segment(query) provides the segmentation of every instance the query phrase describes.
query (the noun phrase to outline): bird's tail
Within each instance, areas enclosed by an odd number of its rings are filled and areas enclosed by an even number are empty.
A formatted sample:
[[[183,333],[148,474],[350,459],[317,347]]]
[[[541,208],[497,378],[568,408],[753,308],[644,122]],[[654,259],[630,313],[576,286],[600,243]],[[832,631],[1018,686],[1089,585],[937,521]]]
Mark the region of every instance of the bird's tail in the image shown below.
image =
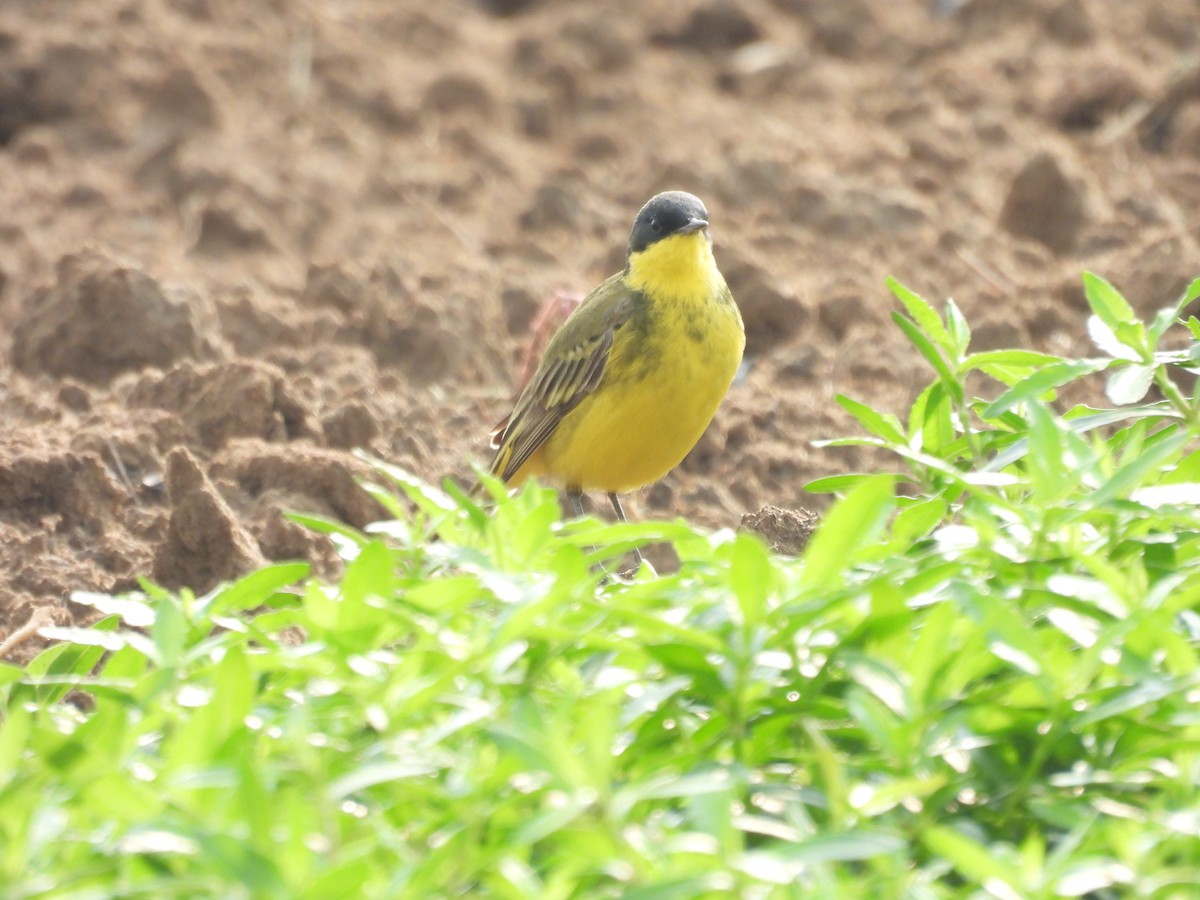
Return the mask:
[[[499,478],[503,471],[511,448],[504,448],[503,440],[512,416],[508,415],[489,432],[489,448],[496,452],[488,468],[488,473]],[[485,485],[482,478],[477,478],[467,493],[473,499],[478,499],[484,492]]]

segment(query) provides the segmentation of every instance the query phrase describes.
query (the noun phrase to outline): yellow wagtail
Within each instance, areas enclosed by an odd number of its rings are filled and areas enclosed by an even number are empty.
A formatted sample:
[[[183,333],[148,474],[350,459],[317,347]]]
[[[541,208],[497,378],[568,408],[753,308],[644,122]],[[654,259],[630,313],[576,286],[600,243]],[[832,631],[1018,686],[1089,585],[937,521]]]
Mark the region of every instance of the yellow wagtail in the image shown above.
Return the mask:
[[[678,465],[703,434],[731,383],[742,358],[745,340],[740,312],[713,258],[707,211],[698,197],[674,190],[656,195],[638,212],[629,237],[626,266],[592,291],[551,338],[538,368],[509,415],[493,430],[491,446],[497,451],[490,470],[507,483],[518,484],[531,475],[543,476],[566,489],[577,515],[582,515],[582,491],[606,491],[619,520],[626,520],[618,494],[650,484]]]

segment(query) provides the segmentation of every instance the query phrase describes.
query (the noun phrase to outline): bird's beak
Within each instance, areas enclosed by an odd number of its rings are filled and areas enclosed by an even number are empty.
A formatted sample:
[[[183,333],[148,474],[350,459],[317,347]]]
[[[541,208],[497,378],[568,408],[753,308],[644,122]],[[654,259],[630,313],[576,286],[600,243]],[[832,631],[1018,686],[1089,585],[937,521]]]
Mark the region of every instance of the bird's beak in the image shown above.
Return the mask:
[[[678,229],[677,233],[685,235],[694,233],[708,227],[708,220],[692,217],[685,225]]]

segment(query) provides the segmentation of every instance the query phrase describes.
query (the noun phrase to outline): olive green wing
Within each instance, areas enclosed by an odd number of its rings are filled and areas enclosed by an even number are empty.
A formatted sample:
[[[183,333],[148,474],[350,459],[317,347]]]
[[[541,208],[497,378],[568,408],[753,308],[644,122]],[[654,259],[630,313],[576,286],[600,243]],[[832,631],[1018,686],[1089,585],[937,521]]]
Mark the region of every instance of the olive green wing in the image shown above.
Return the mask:
[[[625,287],[622,273],[618,273],[596,288],[567,320],[548,345],[539,368],[519,398],[510,416],[493,431],[491,447],[497,451],[490,470],[504,481],[510,480],[553,433],[565,416],[598,387],[605,373],[615,334],[637,313],[639,296]]]

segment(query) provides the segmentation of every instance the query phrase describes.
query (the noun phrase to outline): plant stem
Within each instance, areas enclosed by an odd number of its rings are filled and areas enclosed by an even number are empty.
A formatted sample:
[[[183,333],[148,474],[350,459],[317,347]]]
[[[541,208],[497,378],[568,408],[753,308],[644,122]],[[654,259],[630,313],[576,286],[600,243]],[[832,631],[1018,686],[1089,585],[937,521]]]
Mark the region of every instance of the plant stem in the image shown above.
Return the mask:
[[[1200,412],[1195,405],[1189,402],[1168,374],[1166,368],[1160,367],[1155,372],[1155,381],[1166,398],[1184,418],[1188,424],[1190,429],[1194,431],[1200,428]]]

